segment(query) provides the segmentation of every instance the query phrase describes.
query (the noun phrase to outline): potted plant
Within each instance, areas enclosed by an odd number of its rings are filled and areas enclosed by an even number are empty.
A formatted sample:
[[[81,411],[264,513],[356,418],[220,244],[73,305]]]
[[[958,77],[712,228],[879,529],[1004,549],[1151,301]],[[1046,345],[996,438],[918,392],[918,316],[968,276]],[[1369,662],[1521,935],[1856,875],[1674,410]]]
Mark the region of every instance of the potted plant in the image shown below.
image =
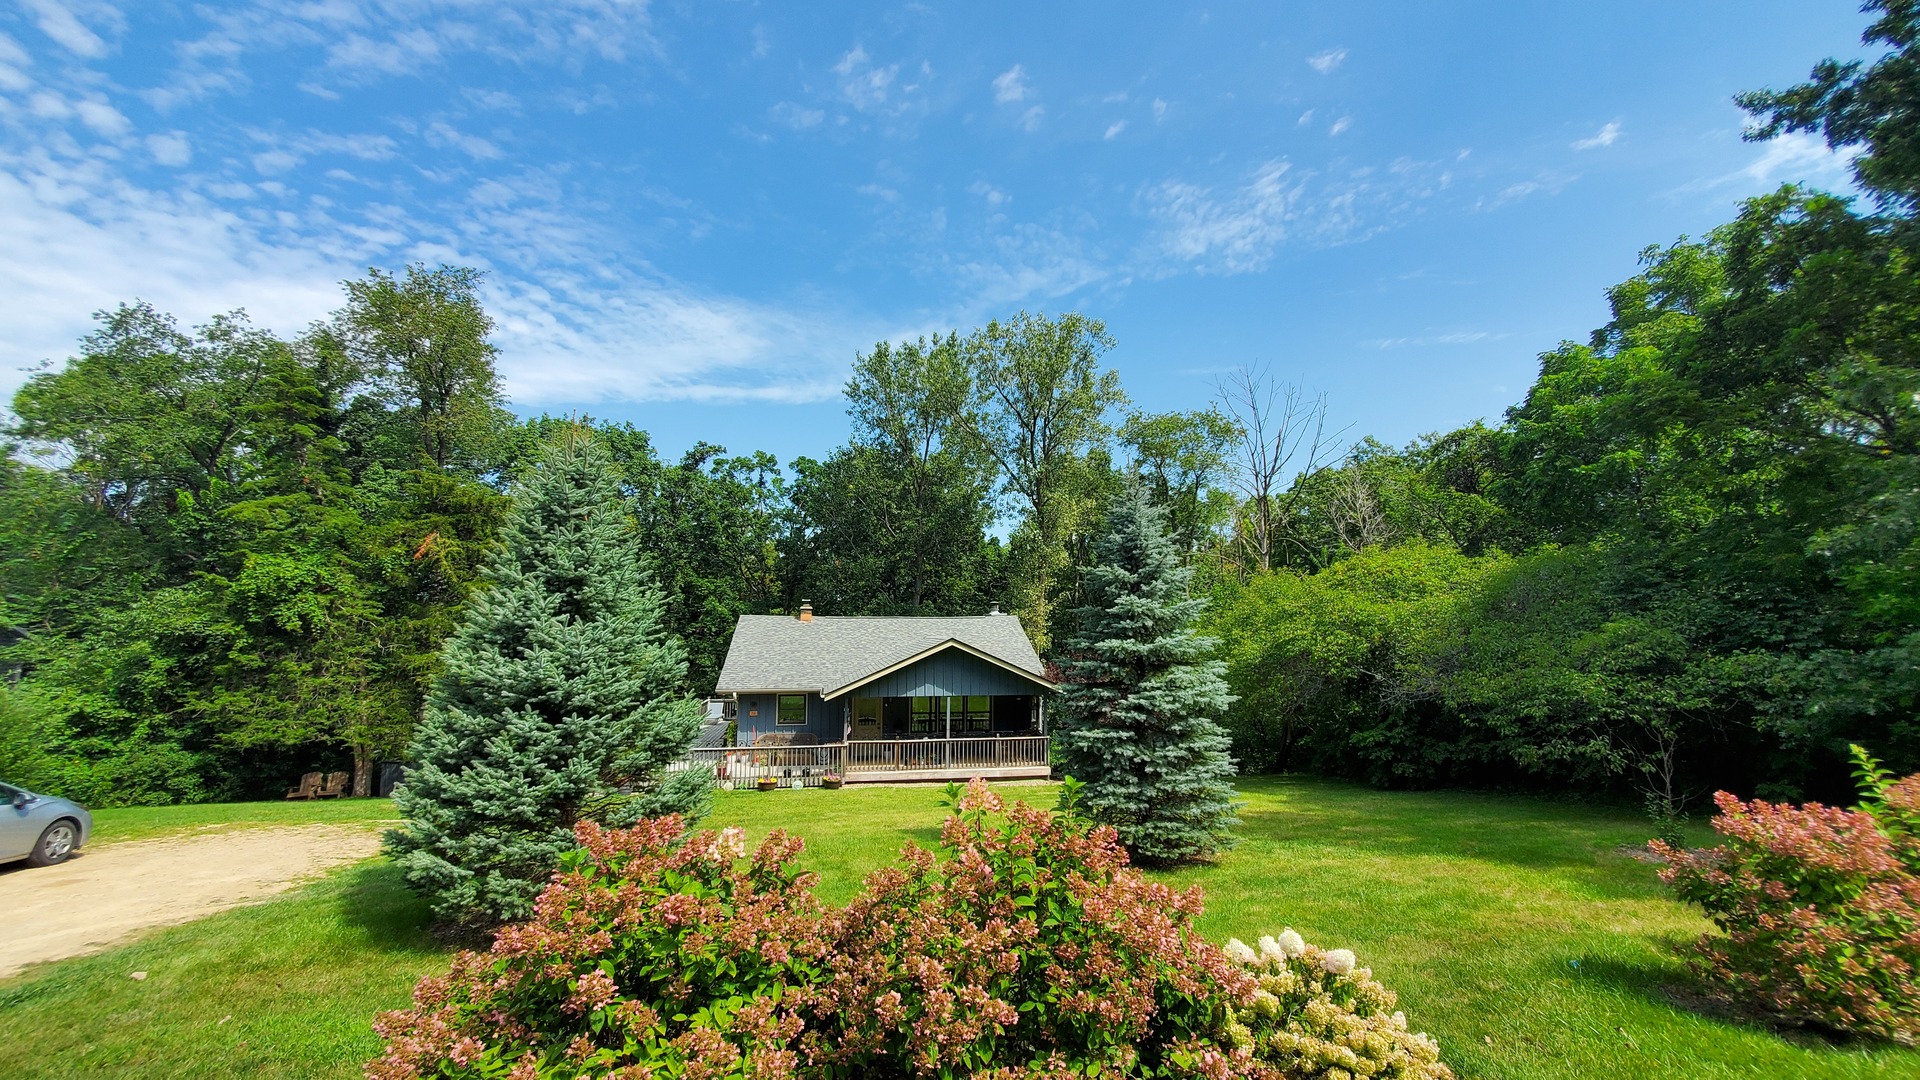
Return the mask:
[[[836,772],[829,771],[821,775],[821,787],[831,790],[841,788],[844,783],[844,778]]]
[[[779,784],[779,778],[772,776],[760,776],[756,782],[756,786],[759,791],[766,792],[776,790]]]

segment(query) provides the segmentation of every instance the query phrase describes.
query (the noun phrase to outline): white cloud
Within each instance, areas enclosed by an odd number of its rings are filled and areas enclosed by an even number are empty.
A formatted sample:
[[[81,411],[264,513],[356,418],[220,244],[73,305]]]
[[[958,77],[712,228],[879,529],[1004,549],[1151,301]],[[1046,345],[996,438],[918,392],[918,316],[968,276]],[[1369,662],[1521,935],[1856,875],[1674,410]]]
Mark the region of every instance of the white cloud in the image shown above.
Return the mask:
[[[1585,150],[1608,147],[1618,140],[1622,132],[1622,123],[1616,120],[1606,123],[1597,133],[1592,136],[1574,141],[1570,146],[1576,150]]]
[[[89,58],[104,57],[110,50],[105,40],[81,21],[80,14],[85,14],[113,23],[117,30],[120,19],[118,11],[108,5],[93,3],[64,3],[59,0],[22,0],[22,6],[32,14],[39,29],[50,38],[75,54]]]
[[[1308,109],[1300,115],[1297,122],[1297,126],[1305,126],[1311,123],[1314,113],[1314,109]]]
[[[1112,140],[1116,138],[1125,131],[1128,125],[1125,119],[1116,121],[1108,126],[1105,131],[1103,138],[1107,140]]]
[[[1338,136],[1350,128],[1352,123],[1351,117],[1344,116],[1335,120],[1329,129],[1330,136]]]
[[[876,183],[869,183],[860,186],[856,189],[858,193],[887,202],[898,202],[901,194],[895,189]]]
[[[1169,108],[1168,103],[1161,99],[1156,97],[1151,106],[1154,118],[1156,122],[1164,120]]]
[[[8,258],[0,261],[0,392],[9,393],[25,377],[18,369],[71,354],[75,340],[92,329],[88,313],[139,297],[190,322],[242,306],[264,327],[293,334],[340,305],[338,282],[373,265],[393,267],[414,259],[455,262],[487,268],[486,302],[498,321],[501,376],[512,399],[522,406],[616,400],[824,400],[839,394],[847,358],[881,329],[841,311],[778,307],[692,290],[607,252],[605,229],[572,213],[570,194],[554,177],[530,172],[489,180],[449,205],[368,206],[349,212],[301,195],[296,176],[251,187],[231,181],[154,188],[133,183],[104,157],[75,160],[0,150],[0,235],[7,236]],[[257,193],[276,197],[271,207],[249,200]]]
[[[144,140],[149,153],[158,164],[170,167],[180,167],[190,163],[192,156],[192,146],[187,134],[181,131],[150,134]]]
[[[817,126],[824,120],[825,115],[822,110],[805,107],[792,102],[781,102],[769,109],[769,117],[774,121],[795,130],[803,130]]]
[[[83,124],[100,135],[110,138],[121,138],[132,131],[132,123],[126,116],[103,99],[91,98],[74,102],[74,111]]]
[[[1044,106],[1034,105],[1025,110],[1021,116],[1020,123],[1023,130],[1030,132],[1037,131],[1041,125],[1045,114]]]
[[[996,101],[1003,104],[1015,103],[1024,100],[1030,93],[1023,66],[1019,64],[1015,65],[992,80]]]
[[[1224,197],[1215,195],[1210,189],[1176,181],[1165,182],[1149,195],[1150,213],[1162,223],[1161,248],[1166,255],[1195,269],[1235,273],[1262,269],[1288,235],[1289,223],[1302,196],[1303,183],[1288,178],[1291,167],[1287,161],[1277,160],[1264,163],[1245,187]]]
[[[969,191],[984,198],[990,206],[997,207],[1012,201],[1011,196],[983,180],[978,180],[969,186]]]
[[[1739,182],[1762,188],[1770,188],[1784,182],[1833,183],[1845,178],[1847,167],[1863,148],[1851,147],[1835,152],[1818,134],[1802,132],[1782,134],[1760,145],[1761,153],[1746,167],[1712,181],[1709,187]]]
[[[21,92],[31,86],[31,80],[24,70],[31,65],[31,58],[24,48],[4,33],[0,33],[0,91]]]
[[[863,47],[856,45],[831,69],[842,78],[841,92],[844,99],[855,108],[863,111],[884,109],[889,103],[889,98],[899,71],[898,63],[881,67],[874,65]]]
[[[444,121],[437,121],[428,126],[424,137],[431,146],[456,148],[476,160],[497,160],[505,155],[496,145],[484,138],[460,132]]]
[[[1306,63],[1316,71],[1323,75],[1329,74],[1334,70],[1339,67],[1349,54],[1349,50],[1343,47],[1338,48],[1331,48],[1307,58]]]

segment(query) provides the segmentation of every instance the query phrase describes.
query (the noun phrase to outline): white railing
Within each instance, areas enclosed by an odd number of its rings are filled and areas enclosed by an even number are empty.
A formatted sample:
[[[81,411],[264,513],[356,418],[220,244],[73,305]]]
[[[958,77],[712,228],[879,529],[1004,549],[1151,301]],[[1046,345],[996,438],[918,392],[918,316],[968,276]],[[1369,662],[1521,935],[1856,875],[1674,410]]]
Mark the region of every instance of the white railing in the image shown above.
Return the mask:
[[[1047,735],[940,739],[870,740],[806,746],[702,748],[692,750],[669,771],[698,767],[711,768],[722,786],[750,786],[765,778],[772,778],[782,787],[818,787],[826,775],[836,774],[844,778],[878,779],[886,773],[947,772],[960,779],[977,770],[1046,767],[1050,761]]]

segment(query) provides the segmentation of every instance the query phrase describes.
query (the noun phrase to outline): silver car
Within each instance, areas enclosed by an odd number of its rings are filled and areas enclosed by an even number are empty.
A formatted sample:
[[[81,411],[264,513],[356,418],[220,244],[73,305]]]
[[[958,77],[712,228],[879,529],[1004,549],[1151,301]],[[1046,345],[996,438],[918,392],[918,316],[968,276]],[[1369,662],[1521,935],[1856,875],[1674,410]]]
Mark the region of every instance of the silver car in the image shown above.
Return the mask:
[[[38,794],[0,782],[0,863],[24,859],[34,866],[46,866],[64,861],[84,844],[92,829],[92,817],[86,809],[66,799]]]

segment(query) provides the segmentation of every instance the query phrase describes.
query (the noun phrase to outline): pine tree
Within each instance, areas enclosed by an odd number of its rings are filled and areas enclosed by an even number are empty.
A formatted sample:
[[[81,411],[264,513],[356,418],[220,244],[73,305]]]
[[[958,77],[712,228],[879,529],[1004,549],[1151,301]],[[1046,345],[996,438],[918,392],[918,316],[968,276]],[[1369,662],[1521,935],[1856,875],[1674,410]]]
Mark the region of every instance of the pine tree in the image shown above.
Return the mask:
[[[485,572],[485,587],[444,649],[441,668],[409,755],[413,765],[395,797],[406,823],[386,840],[412,886],[430,897],[440,917],[473,925],[526,917],[582,818],[617,825],[664,812],[702,813],[712,782],[703,772],[666,773],[665,766],[688,749],[701,723],[701,707],[685,692],[686,654],[663,627],[663,597],[636,550],[621,493],[605,452],[585,430],[574,428],[550,441],[513,502],[501,545]]]
[[[1113,503],[1082,580],[1083,606],[1074,612],[1078,630],[1066,643],[1054,740],[1068,774],[1084,783],[1078,805],[1094,820],[1113,825],[1132,854],[1142,862],[1168,864],[1204,857],[1230,846],[1236,819],[1229,740],[1218,720],[1231,702],[1221,661],[1206,659],[1215,642],[1197,635],[1192,625],[1206,600],[1188,596],[1191,568],[1182,566],[1158,511],[1135,483]]]

